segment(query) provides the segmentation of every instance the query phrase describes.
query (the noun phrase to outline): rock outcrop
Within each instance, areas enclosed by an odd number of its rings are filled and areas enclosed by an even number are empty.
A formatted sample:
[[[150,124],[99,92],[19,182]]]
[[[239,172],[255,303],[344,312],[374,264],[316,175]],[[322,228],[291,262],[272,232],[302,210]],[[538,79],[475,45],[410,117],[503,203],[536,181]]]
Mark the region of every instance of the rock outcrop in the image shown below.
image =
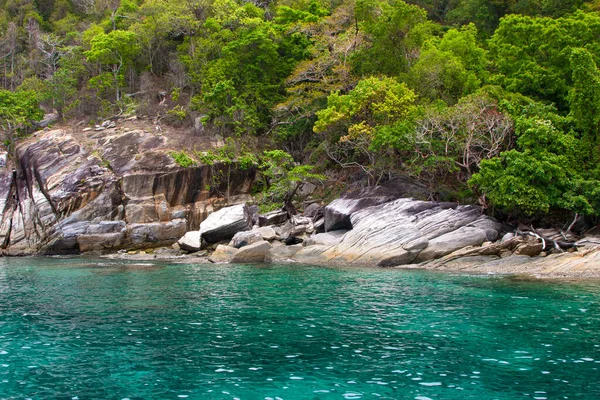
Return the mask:
[[[366,208],[383,204],[401,198],[426,197],[426,188],[420,184],[407,178],[399,178],[388,182],[387,186],[377,186],[358,189],[349,191],[339,198],[333,201],[324,208],[324,229],[326,232],[336,230],[343,230],[352,229],[351,215],[358,211]]]
[[[174,243],[188,230],[196,230],[212,211],[226,204],[237,204],[246,200],[254,178],[254,171],[232,171],[225,180],[225,167],[220,165],[180,168],[169,154],[173,151],[166,137],[142,130],[108,127],[101,131],[89,130],[74,132],[55,130],[41,132],[19,143],[16,149],[16,170],[0,169],[0,251],[4,254],[15,255],[37,253],[77,253],[81,251],[107,251],[161,246]]]
[[[483,215],[479,207],[404,199],[399,199],[378,205],[361,209],[350,214],[352,229],[346,233],[338,244],[331,246],[324,245],[308,247],[296,254],[296,259],[306,262],[390,266],[406,264],[438,258],[464,247],[480,245],[488,240],[489,236],[498,236],[501,225],[490,218]]]

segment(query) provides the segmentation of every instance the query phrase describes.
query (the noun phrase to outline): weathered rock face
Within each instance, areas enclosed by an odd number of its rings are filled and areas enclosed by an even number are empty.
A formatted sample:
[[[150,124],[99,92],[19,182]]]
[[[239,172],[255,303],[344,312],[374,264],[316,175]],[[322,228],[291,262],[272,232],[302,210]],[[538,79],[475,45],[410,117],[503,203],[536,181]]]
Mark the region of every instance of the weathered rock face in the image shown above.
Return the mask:
[[[295,256],[298,261],[306,262],[390,266],[406,264],[441,257],[463,247],[480,245],[491,236],[497,237],[502,225],[483,215],[479,207],[447,204],[406,199],[399,199],[354,212],[350,216],[353,229],[344,234],[340,242],[333,246],[319,243],[299,251]]]
[[[340,198],[333,201],[324,208],[324,226],[326,232],[336,230],[345,230],[352,229],[351,215],[360,210],[370,207],[390,202],[404,196],[403,191],[384,187],[376,186],[378,187],[369,187],[347,193]]]
[[[0,252],[7,254],[48,253],[69,253],[83,251],[98,251],[159,246],[174,243],[188,230],[198,229],[201,222],[219,205],[240,203],[246,200],[254,178],[254,172],[234,173],[227,179],[215,181],[220,175],[218,166],[201,166],[184,169],[177,166],[169,155],[171,151],[166,137],[139,130],[128,131],[112,128],[101,131],[73,132],[54,130],[41,133],[20,143],[16,150],[18,168],[13,172],[0,168]]]

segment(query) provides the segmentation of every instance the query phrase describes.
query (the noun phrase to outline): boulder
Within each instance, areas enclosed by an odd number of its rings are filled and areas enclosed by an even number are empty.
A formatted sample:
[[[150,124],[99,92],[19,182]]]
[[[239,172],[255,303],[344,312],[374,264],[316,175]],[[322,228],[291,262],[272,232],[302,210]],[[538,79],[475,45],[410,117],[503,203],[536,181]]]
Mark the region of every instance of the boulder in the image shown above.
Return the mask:
[[[320,204],[316,203],[312,203],[306,207],[303,213],[303,216],[306,217],[310,218],[314,218],[317,213],[323,208]]]
[[[543,249],[543,245],[541,242],[531,241],[527,241],[517,246],[514,253],[516,255],[521,255],[533,257],[533,256],[537,256],[541,253]]]
[[[263,241],[263,237],[259,232],[253,231],[243,231],[235,234],[229,244],[230,247],[241,248],[257,242]]]
[[[164,223],[160,222],[143,224],[129,224],[127,227],[127,236],[129,239],[131,245],[138,248],[143,247],[155,247],[169,245],[175,242],[180,238],[185,235],[187,228],[187,224],[185,220],[181,219],[177,219],[169,222]]]
[[[231,239],[237,232],[249,230],[251,226],[251,217],[246,204],[232,206],[223,208],[213,213],[205,220],[200,225],[200,229],[203,239],[210,243],[216,243],[225,240]]]
[[[281,231],[280,235],[283,240],[294,237],[297,237],[306,233],[311,233],[315,231],[313,226],[312,219],[310,218],[299,216],[293,216],[286,224],[281,227]]]
[[[325,231],[325,222],[324,218],[320,218],[322,219],[315,220],[313,224],[314,231],[317,233],[324,233]]]
[[[278,237],[277,233],[275,231],[272,226],[269,226],[265,227],[261,227],[254,230],[256,232],[260,234],[263,240],[270,241],[277,239]]]
[[[201,232],[199,231],[189,231],[180,239],[179,239],[177,243],[181,249],[190,252],[196,252],[202,249]]]
[[[266,241],[261,241],[249,245],[242,248],[237,251],[232,258],[230,262],[233,263],[252,263],[265,262],[267,256],[269,252],[272,247],[270,243]]]
[[[327,245],[332,246],[336,245],[341,242],[342,238],[348,231],[346,230],[339,230],[337,231],[332,231],[324,233],[316,234],[312,235],[310,238],[306,239],[303,243],[304,246],[323,245]]]
[[[278,225],[283,223],[288,220],[288,215],[286,211],[278,210],[267,213],[259,215],[258,219],[259,221],[259,226],[263,227],[264,226]]]
[[[223,245],[218,245],[214,252],[208,258],[210,262],[215,263],[229,263],[237,252],[239,252],[239,250],[235,248],[229,246]]]

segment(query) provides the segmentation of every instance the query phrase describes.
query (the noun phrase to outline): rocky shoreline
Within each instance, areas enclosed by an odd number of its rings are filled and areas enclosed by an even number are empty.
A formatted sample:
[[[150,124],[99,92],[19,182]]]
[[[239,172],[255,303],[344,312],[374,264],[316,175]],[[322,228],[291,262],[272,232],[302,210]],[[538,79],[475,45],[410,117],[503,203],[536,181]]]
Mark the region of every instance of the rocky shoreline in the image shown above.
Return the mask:
[[[325,207],[308,209],[308,215],[297,215],[288,220],[282,211],[263,215],[252,215],[251,208],[244,204],[224,208],[216,212],[200,225],[200,230],[188,232],[174,247],[149,254],[145,252],[123,252],[106,256],[115,259],[144,260],[160,259],[184,263],[267,263],[354,267],[384,267],[482,274],[523,275],[537,278],[566,279],[600,279],[600,242],[592,237],[574,242],[566,252],[532,232],[505,233],[506,227],[489,217],[482,215],[478,207],[445,203],[427,202],[404,198],[393,200],[381,197],[381,188],[371,188],[362,191],[354,200],[343,198],[335,201]],[[339,222],[345,220],[350,224],[345,229],[322,232],[326,226],[340,227]]]
[[[13,170],[0,169],[0,251],[2,255],[85,254],[127,259],[167,259],[185,262],[246,263],[296,263],[329,266],[356,266],[427,269],[476,273],[523,274],[541,277],[600,278],[600,239],[593,236],[578,238],[568,233],[549,230],[529,231],[506,226],[486,215],[479,206],[416,200],[424,194],[422,187],[407,179],[396,179],[384,187],[371,187],[350,191],[325,206],[313,201],[300,215],[289,215],[284,209],[262,214],[249,202],[255,171],[229,171],[225,179],[220,165],[180,167],[173,160],[167,138],[158,132],[113,125],[100,131],[83,129],[79,132],[48,130],[20,143],[16,150],[17,164]]]

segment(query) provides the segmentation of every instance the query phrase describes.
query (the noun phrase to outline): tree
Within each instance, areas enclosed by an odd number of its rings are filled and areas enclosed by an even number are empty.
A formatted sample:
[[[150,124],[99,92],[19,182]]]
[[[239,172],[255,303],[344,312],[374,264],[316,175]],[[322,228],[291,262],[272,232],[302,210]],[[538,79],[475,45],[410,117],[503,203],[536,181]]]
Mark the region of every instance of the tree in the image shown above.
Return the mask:
[[[325,175],[318,174],[313,172],[315,166],[309,165],[297,165],[289,154],[281,150],[272,150],[263,152],[260,165],[260,171],[264,182],[266,195],[272,202],[283,202],[283,207],[288,213],[290,217],[298,213],[293,203],[293,199],[300,188],[306,183],[310,181],[322,181],[326,179]]]
[[[479,92],[463,98],[455,105],[451,107],[442,106],[438,107],[432,106],[428,108],[423,116],[417,120],[415,129],[407,135],[408,144],[403,147],[408,150],[403,153],[407,171],[429,186],[431,193],[440,192],[443,187],[461,188],[474,172],[478,171],[483,161],[497,156],[502,151],[509,147],[510,139],[513,132],[513,123],[511,118],[499,110],[497,101],[484,92]]]
[[[569,92],[568,98],[570,107],[570,115],[573,119],[578,127],[584,131],[584,135],[590,138],[591,141],[598,144],[600,138],[598,138],[600,118],[600,73],[592,56],[588,50],[579,48],[580,49],[573,49],[570,60],[573,84]]]
[[[115,30],[107,34],[100,32],[91,38],[90,43],[91,48],[83,53],[89,62],[98,62],[102,67],[107,69],[112,76],[116,101],[121,100],[121,88],[123,87],[124,77],[123,73],[125,68],[131,68],[135,57],[140,50],[135,33],[129,31]],[[101,81],[92,79],[93,83],[104,85]]]
[[[572,73],[570,60],[573,48],[585,48],[590,54],[597,66],[600,61],[600,45],[597,39],[600,35],[600,16],[596,13],[585,13],[580,11],[572,15],[557,19],[545,18],[535,18],[519,15],[510,15],[505,17],[489,42],[490,54],[498,74],[491,78],[496,83],[500,84],[509,91],[517,92],[535,99],[555,103],[560,113],[568,110],[568,97]]]
[[[352,58],[355,71],[359,74],[366,75],[384,74],[392,76],[402,72],[406,72],[417,59],[419,54],[418,50],[425,41],[430,38],[432,33],[435,29],[435,25],[428,21],[425,10],[419,7],[411,5],[399,0],[356,0],[356,16],[357,30],[362,29],[365,33],[365,43],[359,50],[354,53]]]
[[[15,132],[29,127],[35,122],[40,120],[44,115],[42,110],[40,109],[38,99],[35,93],[31,92],[12,92],[5,90],[0,90],[0,126],[6,134],[10,144],[14,148],[14,136]]]
[[[359,81],[355,88],[346,95],[335,92],[328,97],[327,108],[317,112],[317,120],[314,126],[314,132],[327,134],[325,146],[328,156],[343,167],[359,167],[367,174],[372,182],[379,182],[387,167],[380,168],[381,155],[371,147],[373,142],[381,130],[394,125],[408,117],[414,110],[415,94],[403,83],[388,77],[370,77]]]
[[[517,137],[516,148],[502,153],[497,157],[482,161],[480,171],[474,175],[469,182],[479,194],[482,201],[498,209],[524,216],[538,215],[553,212],[567,211],[587,215],[598,215],[600,211],[600,184],[596,160],[582,157],[586,144],[570,133],[572,120],[559,116],[550,108],[532,102],[528,105],[522,106],[509,105],[515,115],[515,133]]]

